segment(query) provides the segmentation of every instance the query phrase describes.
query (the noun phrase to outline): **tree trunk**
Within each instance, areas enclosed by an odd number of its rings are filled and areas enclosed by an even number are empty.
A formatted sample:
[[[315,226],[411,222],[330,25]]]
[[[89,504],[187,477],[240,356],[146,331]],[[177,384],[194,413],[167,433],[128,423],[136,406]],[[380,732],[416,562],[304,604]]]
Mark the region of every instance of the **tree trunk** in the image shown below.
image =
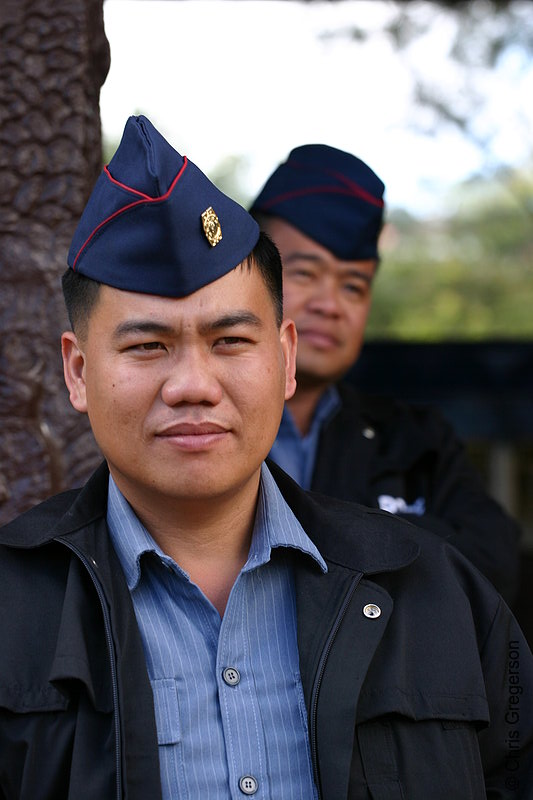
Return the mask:
[[[100,89],[109,68],[109,49],[103,26],[103,0],[2,0],[0,7],[0,459],[0,524],[53,493],[81,484],[100,458],[86,419],[71,409],[63,380],[59,344],[60,333],[67,325],[59,279],[66,267],[66,256],[72,234],[101,166]]]

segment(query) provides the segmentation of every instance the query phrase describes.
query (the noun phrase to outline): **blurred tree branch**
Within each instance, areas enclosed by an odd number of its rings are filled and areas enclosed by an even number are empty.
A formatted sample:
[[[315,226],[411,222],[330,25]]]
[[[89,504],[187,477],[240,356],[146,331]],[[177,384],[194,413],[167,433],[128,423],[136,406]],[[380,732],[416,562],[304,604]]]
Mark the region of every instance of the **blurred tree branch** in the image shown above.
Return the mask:
[[[502,164],[506,163],[498,142],[503,126],[513,127],[524,143],[532,142],[531,125],[523,111],[527,98],[513,108],[511,118],[507,109],[497,116],[486,113],[494,94],[494,83],[500,70],[505,69],[518,81],[531,67],[533,56],[533,4],[528,0],[477,0],[453,2],[442,0],[393,0],[386,4],[388,17],[378,22],[369,23],[362,9],[353,25],[323,33],[323,39],[350,38],[354,43],[367,41],[374,36],[385,36],[410,71],[413,84],[412,97],[414,110],[412,126],[428,136],[434,136],[445,127],[456,129],[482,155],[484,171],[496,176]],[[445,82],[422,46],[438,26],[447,49],[440,53],[447,65]],[[523,199],[514,194],[515,200],[523,206]],[[533,152],[533,147],[529,145],[529,158]],[[531,208],[522,208],[531,216]],[[512,187],[506,184],[506,189],[512,192]],[[304,0],[310,4],[316,0]]]

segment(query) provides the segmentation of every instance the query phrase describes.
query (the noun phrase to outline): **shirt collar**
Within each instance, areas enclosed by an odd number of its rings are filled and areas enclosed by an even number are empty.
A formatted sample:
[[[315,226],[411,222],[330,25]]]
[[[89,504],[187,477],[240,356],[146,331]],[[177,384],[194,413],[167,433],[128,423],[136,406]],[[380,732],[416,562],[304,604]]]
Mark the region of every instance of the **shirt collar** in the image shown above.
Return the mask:
[[[242,571],[249,571],[269,561],[273,549],[283,547],[295,549],[313,558],[324,573],[328,571],[324,560],[316,547],[305,532],[283,497],[267,466],[263,463],[261,469],[261,475],[259,495],[252,539],[248,559]],[[111,475],[109,475],[107,522],[114,548],[122,565],[129,590],[133,591],[138,585],[141,575],[141,558],[144,553],[154,552],[163,563],[174,566],[176,562],[164,553],[138,518],[128,502],[117,487]],[[186,575],[178,566],[180,573]]]
[[[156,553],[163,561],[172,562],[162,551],[141,522],[126,499],[119,490],[110,473],[108,487],[108,497],[107,522],[113,545],[121,563],[129,590],[133,591],[138,584],[141,576],[140,560],[143,554],[149,552]]]
[[[341,400],[339,392],[336,385],[332,383],[323,393],[320,398],[314,411],[310,429],[307,436],[310,436],[321,429],[322,425],[326,422],[341,405]],[[299,438],[303,438],[300,433],[286,404],[284,408],[280,426],[280,430],[284,429]]]
[[[261,469],[261,478],[259,495],[251,546],[247,562],[243,570],[248,571],[267,562],[270,558],[272,550],[276,548],[290,548],[298,551],[313,558],[323,572],[327,572],[327,566],[319,551],[308,536],[285,500],[267,466],[263,463]]]

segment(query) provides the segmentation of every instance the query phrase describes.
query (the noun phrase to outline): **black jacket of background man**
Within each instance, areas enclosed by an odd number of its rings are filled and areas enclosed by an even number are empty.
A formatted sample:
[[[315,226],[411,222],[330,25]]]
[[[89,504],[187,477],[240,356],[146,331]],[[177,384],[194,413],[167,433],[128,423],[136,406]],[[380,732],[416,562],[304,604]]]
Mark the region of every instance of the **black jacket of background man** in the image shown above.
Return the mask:
[[[357,392],[350,385],[338,385],[342,407],[324,426],[320,437],[311,489],[340,499],[353,501],[377,508],[380,494],[405,501],[408,506],[417,506],[417,501],[424,500],[425,514],[410,513],[402,514],[406,519],[443,537],[464,553],[488,578],[510,605],[515,599],[518,587],[519,559],[518,541],[520,536],[520,528],[487,493],[452,428],[434,407],[410,405],[391,398],[365,395]]]

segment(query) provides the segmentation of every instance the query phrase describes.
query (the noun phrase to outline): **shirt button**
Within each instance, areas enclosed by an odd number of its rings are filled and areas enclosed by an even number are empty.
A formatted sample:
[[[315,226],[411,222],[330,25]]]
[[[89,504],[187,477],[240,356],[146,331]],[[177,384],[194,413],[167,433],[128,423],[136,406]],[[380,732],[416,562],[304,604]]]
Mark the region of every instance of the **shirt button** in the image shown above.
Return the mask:
[[[225,683],[229,686],[236,686],[240,681],[241,677],[239,672],[236,668],[228,667],[223,670],[222,676]]]
[[[368,604],[363,607],[363,613],[365,617],[373,619],[379,617],[381,614],[381,610],[379,606],[375,604]]]
[[[257,780],[252,775],[246,775],[241,777],[239,781],[239,787],[242,793],[246,795],[252,795],[256,793],[259,785]]]
[[[368,426],[369,427],[365,427],[362,431],[362,435],[367,439],[372,439],[376,436],[375,431],[372,427]]]

